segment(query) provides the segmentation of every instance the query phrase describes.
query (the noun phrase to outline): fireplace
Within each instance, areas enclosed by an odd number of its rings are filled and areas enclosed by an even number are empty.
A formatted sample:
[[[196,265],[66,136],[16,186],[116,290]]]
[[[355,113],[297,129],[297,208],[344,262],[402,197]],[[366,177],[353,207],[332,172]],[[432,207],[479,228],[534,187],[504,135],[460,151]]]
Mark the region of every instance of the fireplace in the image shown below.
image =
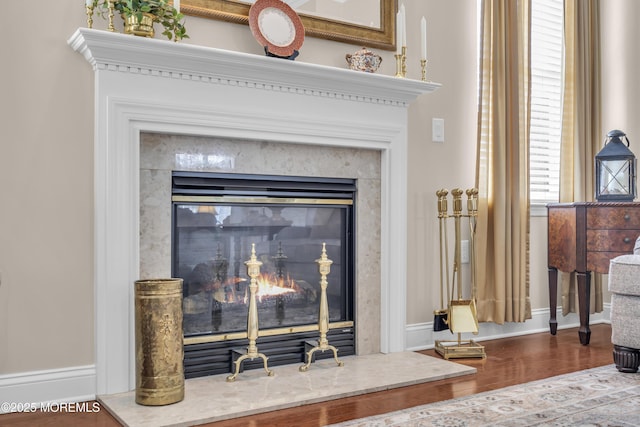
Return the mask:
[[[161,166],[150,167],[143,153],[142,135],[163,134],[178,142],[186,159],[199,156],[211,147],[210,139],[253,141],[257,152],[232,166],[248,168],[237,173],[255,173],[262,149],[278,149],[279,160],[262,163],[302,177],[310,166],[321,173],[325,164],[358,178],[356,294],[354,298],[358,355],[405,351],[406,319],[407,205],[406,179],[408,106],[417,97],[437,89],[439,84],[248,54],[167,41],[135,37],[99,30],[78,28],[67,43],[87,60],[95,72],[95,132],[93,141],[95,169],[94,265],[96,366],[96,394],[112,394],[135,388],[135,369],[132,283],[143,277],[171,275],[170,248],[170,205],[165,214],[164,203],[170,199],[170,170],[184,170],[181,157],[169,156]],[[358,163],[361,151],[378,153],[378,178],[362,180],[356,175],[370,173],[371,162]],[[296,153],[309,149],[307,163],[284,161],[294,146]],[[189,144],[198,138],[209,141],[195,150]],[[235,157],[245,156],[244,146],[231,148]],[[377,216],[368,215],[373,200],[379,207]],[[325,158],[324,151],[343,150],[335,157]],[[154,238],[150,240],[140,231],[152,227]],[[143,195],[147,180],[154,186],[150,195]],[[150,148],[154,155],[165,149],[162,143]],[[343,151],[352,155],[353,161],[344,161]],[[376,244],[361,238],[373,234]],[[362,284],[370,286],[370,291],[361,292]],[[149,224],[148,217],[157,218],[157,223]],[[374,198],[361,194],[368,189]],[[160,184],[153,181],[161,174]]]
[[[244,262],[250,258],[252,246],[262,264],[258,278],[257,305],[260,332],[259,347],[269,357],[271,366],[304,362],[305,345],[317,338],[320,289],[317,260],[324,246],[332,262],[327,293],[329,309],[330,335],[341,356],[355,354],[354,299],[354,234],[356,181],[352,179],[312,177],[173,171],[172,179],[172,276],[184,279],[183,301],[185,348],[185,374],[187,378],[231,372],[235,354],[246,342],[249,282]],[[244,363],[245,368],[262,368],[261,360]],[[328,353],[317,353],[316,358],[333,357]]]

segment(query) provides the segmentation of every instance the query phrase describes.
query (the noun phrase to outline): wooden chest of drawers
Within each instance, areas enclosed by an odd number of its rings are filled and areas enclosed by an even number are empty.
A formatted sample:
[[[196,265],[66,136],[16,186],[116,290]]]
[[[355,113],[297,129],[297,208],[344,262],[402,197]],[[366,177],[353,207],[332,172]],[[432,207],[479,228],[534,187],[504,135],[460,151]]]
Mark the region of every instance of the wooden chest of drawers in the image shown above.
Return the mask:
[[[588,326],[590,291],[590,272],[608,273],[609,261],[620,255],[631,253],[636,239],[640,236],[640,203],[626,202],[614,202],[608,203],[592,202],[590,203],[565,203],[548,205],[548,253],[550,308],[551,314],[550,325],[551,333],[555,335],[557,328],[556,314],[557,302],[557,271],[576,272],[578,279],[578,292],[580,316],[580,339],[583,344],[588,344],[590,333]]]
[[[587,270],[602,273],[608,273],[609,261],[620,255],[633,252],[635,241],[640,234],[640,205],[634,205],[628,206],[624,205],[615,207],[601,207],[587,208],[586,240],[587,260]]]

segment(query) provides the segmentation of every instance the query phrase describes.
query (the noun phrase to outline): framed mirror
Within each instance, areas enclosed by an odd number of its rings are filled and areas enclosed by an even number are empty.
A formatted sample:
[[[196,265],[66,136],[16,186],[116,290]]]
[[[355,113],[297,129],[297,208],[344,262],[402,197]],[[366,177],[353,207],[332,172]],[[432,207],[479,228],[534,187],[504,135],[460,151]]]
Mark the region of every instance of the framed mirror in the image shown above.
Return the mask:
[[[299,15],[305,28],[305,35],[359,45],[365,47],[391,50],[395,49],[395,24],[396,0],[285,0]],[[248,25],[249,10],[254,0],[181,0],[181,12],[187,15],[203,17]]]

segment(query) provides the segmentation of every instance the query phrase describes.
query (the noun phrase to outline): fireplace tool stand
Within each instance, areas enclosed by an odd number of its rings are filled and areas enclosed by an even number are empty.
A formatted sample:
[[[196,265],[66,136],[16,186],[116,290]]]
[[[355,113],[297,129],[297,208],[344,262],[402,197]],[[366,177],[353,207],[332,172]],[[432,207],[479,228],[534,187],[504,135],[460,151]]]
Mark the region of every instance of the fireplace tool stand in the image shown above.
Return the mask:
[[[453,198],[453,214],[455,230],[455,237],[453,275],[451,293],[456,295],[457,299],[450,299],[447,317],[447,323],[451,332],[457,334],[457,340],[453,341],[435,340],[435,350],[446,359],[453,358],[486,358],[484,347],[471,340],[462,340],[461,334],[467,332],[477,334],[479,329],[477,317],[476,302],[475,244],[474,239],[476,230],[477,212],[477,189],[470,189],[466,191],[467,199],[467,215],[462,215],[462,198],[463,190],[456,188],[451,191]],[[462,296],[461,247],[461,220],[463,216],[469,217],[470,241],[471,299],[465,300]],[[439,217],[447,212],[441,212],[442,207],[447,205],[439,202]],[[442,195],[437,193],[440,200]]]
[[[309,343],[305,343],[305,347],[317,344],[306,352],[306,363],[299,368],[300,373],[307,371],[313,360],[313,354],[317,351],[323,352],[327,350],[332,350],[336,363],[341,367],[345,364],[338,359],[337,353],[339,349],[329,344],[327,337],[329,319],[329,315],[326,289],[328,285],[327,276],[330,271],[330,267],[333,261],[328,258],[326,252],[326,244],[323,242],[321,258],[316,260],[319,267],[319,272],[321,276],[320,287],[321,285],[321,293],[319,313],[319,320],[318,325],[320,334],[320,338],[318,342]]]
[[[258,352],[256,341],[259,335],[258,324],[258,314],[256,302],[257,278],[260,273],[260,267],[263,263],[257,260],[255,250],[255,242],[252,247],[250,260],[246,261],[247,271],[251,279],[249,287],[250,293],[247,327],[247,334],[249,342],[246,354],[239,357],[235,362],[235,369],[234,373],[226,378],[226,382],[234,382],[240,371],[241,364],[247,359],[252,360],[259,357],[263,360],[265,370],[269,376],[274,376],[273,371],[269,370],[267,363],[268,358],[263,354]]]

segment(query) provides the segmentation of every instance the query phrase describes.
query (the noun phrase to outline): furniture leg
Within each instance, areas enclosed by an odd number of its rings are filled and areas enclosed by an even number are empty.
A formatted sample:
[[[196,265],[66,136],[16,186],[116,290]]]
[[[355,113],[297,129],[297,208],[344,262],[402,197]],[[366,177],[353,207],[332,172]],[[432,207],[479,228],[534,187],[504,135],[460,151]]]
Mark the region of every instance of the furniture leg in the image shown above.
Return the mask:
[[[550,333],[555,336],[557,332],[557,321],[556,317],[557,311],[557,284],[558,272],[557,268],[549,267],[548,271],[549,289],[549,293],[550,321],[549,319]]]
[[[579,338],[582,345],[589,345],[591,331],[589,327],[590,305],[590,284],[591,272],[587,271],[588,272],[577,272],[579,311],[580,324],[579,333]]]
[[[638,349],[634,349],[617,345],[614,345],[613,354],[614,362],[619,372],[628,373],[636,373],[640,364],[640,352]]]

